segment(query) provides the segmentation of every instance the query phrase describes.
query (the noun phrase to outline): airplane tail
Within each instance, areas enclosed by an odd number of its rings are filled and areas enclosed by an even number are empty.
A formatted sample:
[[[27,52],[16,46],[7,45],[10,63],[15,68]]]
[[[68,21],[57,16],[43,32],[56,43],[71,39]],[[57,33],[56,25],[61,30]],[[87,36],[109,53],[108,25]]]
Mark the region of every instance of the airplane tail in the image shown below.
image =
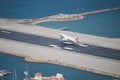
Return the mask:
[[[79,37],[76,37],[75,40],[78,44],[79,42]]]

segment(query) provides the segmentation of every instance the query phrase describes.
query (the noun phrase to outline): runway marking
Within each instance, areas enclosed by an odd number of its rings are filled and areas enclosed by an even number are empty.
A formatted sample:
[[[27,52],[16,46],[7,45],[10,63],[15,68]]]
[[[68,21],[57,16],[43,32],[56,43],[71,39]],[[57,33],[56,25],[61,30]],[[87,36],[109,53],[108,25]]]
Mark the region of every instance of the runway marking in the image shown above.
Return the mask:
[[[8,34],[13,32],[3,30],[0,32],[4,33],[8,33]]]
[[[57,49],[61,49],[62,48],[57,46],[59,45],[50,44],[49,46]]]
[[[68,47],[64,47],[64,49],[69,50],[73,50],[73,48]]]
[[[88,45],[83,44],[79,44],[79,46],[86,47],[88,47]]]

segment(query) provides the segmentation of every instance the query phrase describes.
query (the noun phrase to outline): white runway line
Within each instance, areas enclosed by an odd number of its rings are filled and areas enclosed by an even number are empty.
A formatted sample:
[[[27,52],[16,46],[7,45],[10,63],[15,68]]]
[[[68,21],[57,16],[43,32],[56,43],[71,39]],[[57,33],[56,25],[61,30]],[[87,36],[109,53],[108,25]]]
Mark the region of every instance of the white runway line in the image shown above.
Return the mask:
[[[8,33],[8,34],[13,32],[3,30],[0,32],[4,33]]]
[[[69,50],[73,50],[73,48],[68,47],[64,47],[64,49]]]
[[[86,47],[88,47],[88,45],[83,44],[79,44],[79,46]]]
[[[61,49],[62,48],[57,46],[59,45],[50,44],[49,46],[57,49]]]

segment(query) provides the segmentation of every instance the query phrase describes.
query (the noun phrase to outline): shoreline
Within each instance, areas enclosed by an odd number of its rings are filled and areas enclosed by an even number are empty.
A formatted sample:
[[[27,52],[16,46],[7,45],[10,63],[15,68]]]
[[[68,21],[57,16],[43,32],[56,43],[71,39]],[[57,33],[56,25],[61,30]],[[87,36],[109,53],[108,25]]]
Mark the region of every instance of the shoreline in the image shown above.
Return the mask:
[[[37,59],[39,60],[29,57],[26,57],[24,60],[28,62],[38,63],[42,63],[53,64],[62,66],[66,67],[75,68],[73,69],[83,70],[84,71],[93,73],[107,76],[118,78],[120,78],[120,75],[107,72],[96,70],[91,68],[83,67],[81,65],[81,67],[74,65],[69,64],[61,62],[48,60],[41,60]]]
[[[55,64],[55,65],[67,67],[72,68],[79,70],[82,70],[88,72],[94,73],[99,75],[103,75],[116,78],[120,78],[120,75],[107,72],[103,71],[101,71],[90,68],[79,66],[81,67],[78,66],[65,63],[57,61],[56,59],[56,61],[48,60],[43,60],[39,58],[38,59],[30,57],[31,56],[27,56],[19,54],[13,54],[12,52],[12,54],[9,52],[4,51],[0,51],[2,54],[12,55],[13,56],[20,57],[24,59],[24,61],[29,62],[35,63],[39,63],[40,65],[40,63],[51,64]]]

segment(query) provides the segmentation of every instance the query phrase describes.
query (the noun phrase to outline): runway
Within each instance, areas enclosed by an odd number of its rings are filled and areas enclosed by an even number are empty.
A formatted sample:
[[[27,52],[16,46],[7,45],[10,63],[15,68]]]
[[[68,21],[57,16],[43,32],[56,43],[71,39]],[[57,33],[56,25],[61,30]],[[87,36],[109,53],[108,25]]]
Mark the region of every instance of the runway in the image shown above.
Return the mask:
[[[107,48],[95,46],[93,45],[83,44],[79,46],[77,45],[71,45],[73,44],[66,45],[62,43],[59,39],[55,39],[46,37],[33,35],[29,34],[22,33],[11,31],[0,29],[0,38],[3,38],[13,40],[25,42],[38,45],[50,47],[59,49],[64,50],[74,51],[75,52],[87,54],[97,56],[108,58],[118,60],[120,60],[120,50],[118,50]]]

